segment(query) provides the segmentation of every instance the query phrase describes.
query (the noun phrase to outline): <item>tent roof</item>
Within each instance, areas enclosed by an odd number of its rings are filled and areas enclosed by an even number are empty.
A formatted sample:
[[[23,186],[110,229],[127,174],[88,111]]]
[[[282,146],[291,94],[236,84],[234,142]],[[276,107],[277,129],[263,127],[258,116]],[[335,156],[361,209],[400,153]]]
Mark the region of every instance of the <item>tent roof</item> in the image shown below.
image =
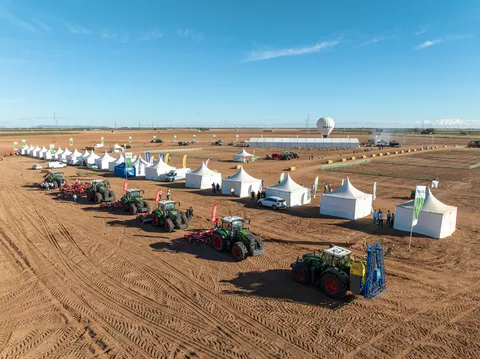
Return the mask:
[[[291,179],[290,175],[287,172],[287,175],[285,179],[281,182],[273,186],[268,187],[268,189],[272,189],[277,190],[288,192],[292,192],[300,190],[305,190],[305,187],[301,186]]]
[[[150,164],[144,160],[141,156],[140,154],[135,160],[134,162],[133,160],[133,165],[135,165],[141,163],[145,164],[145,165],[149,166]]]
[[[217,173],[213,171],[206,166],[204,162],[202,162],[201,166],[197,169],[189,174],[190,175],[204,176],[213,175]]]
[[[63,153],[65,155],[71,155],[72,153],[67,147]]]
[[[34,149],[33,145],[30,145],[29,150],[34,150]]]
[[[240,170],[235,173],[235,174],[228,178],[224,179],[224,181],[239,182],[257,182],[262,180],[253,177],[246,172],[242,166]]]
[[[64,151],[59,147],[57,151],[56,150],[55,154],[62,154]]]
[[[114,164],[119,164],[125,162],[124,158],[122,154],[120,154],[118,158],[113,160],[112,162],[116,163]]]
[[[93,151],[91,151],[89,155],[85,156],[82,157],[85,159],[90,159],[90,158],[94,159],[98,159],[100,157]]]
[[[41,152],[47,152],[48,150],[43,146],[41,150]]]
[[[176,168],[169,165],[164,162],[161,157],[160,157],[158,161],[149,168],[157,169],[168,170],[168,171],[173,170],[177,169]]]
[[[40,151],[42,149],[38,146],[36,146],[34,150],[36,151]]]
[[[88,150],[84,150],[86,151],[82,154],[82,157],[87,157],[90,153],[89,154]]]
[[[105,160],[109,162],[111,162],[115,160],[115,159],[108,154],[106,150],[105,152],[99,159],[103,161],[104,160]]]
[[[253,155],[249,153],[243,148],[242,147],[242,151],[234,155],[249,156],[253,156]]]
[[[77,157],[81,156],[81,153],[75,148],[74,152],[71,153],[71,156]]]
[[[430,188],[427,188],[425,200],[421,210],[423,212],[442,214],[447,213],[451,211],[457,207],[447,205],[441,202],[437,199],[434,196],[431,192]],[[411,200],[404,203],[398,205],[398,206],[409,209],[413,209],[414,205],[414,200]]]
[[[322,194],[322,196],[337,197],[352,199],[362,198],[369,195],[369,194],[363,192],[354,187],[349,180],[348,176],[343,185],[338,188],[330,193]]]

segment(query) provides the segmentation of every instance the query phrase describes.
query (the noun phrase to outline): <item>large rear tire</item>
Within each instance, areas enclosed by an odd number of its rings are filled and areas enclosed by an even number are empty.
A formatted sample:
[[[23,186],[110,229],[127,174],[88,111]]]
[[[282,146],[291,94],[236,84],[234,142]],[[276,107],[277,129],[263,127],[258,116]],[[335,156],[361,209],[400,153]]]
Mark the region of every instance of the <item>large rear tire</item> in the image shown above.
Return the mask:
[[[296,282],[303,284],[308,284],[310,281],[310,272],[308,266],[303,263],[299,263],[293,270],[292,274]]]
[[[103,198],[101,194],[102,193],[97,192],[95,195],[95,203],[100,204],[102,202]]]
[[[174,228],[174,225],[170,218],[166,218],[164,222],[164,228],[166,232],[173,232]]]
[[[232,247],[232,254],[233,256],[236,261],[242,261],[246,259],[247,257],[248,252],[246,247],[245,246],[242,242],[236,242]]]
[[[158,214],[153,213],[152,216],[152,225],[157,226],[159,226],[159,219],[157,215]]]
[[[137,214],[137,209],[135,205],[134,204],[130,204],[129,210],[130,214],[135,215]]]
[[[222,238],[221,237],[218,233],[214,233],[212,236],[212,241],[214,249],[219,252],[223,251],[224,247]]]
[[[348,288],[346,283],[337,275],[331,272],[326,272],[328,273],[323,274],[320,281],[320,286],[322,291],[328,296],[337,299],[343,298],[346,294]]]
[[[86,196],[88,201],[92,201],[92,192],[89,190],[87,190]]]
[[[149,203],[144,201],[143,205],[144,207],[145,213],[150,213],[150,207]]]

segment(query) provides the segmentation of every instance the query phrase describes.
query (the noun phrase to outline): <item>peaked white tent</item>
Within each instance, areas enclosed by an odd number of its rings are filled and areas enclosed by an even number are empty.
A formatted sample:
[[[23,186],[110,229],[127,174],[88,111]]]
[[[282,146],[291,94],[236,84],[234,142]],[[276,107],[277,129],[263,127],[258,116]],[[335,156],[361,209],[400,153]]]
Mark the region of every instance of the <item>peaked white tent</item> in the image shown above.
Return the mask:
[[[67,163],[71,165],[75,165],[79,164],[79,158],[83,155],[75,148],[73,152],[69,155],[67,155]]]
[[[353,220],[365,217],[371,214],[372,206],[372,195],[360,191],[352,185],[348,177],[347,178],[343,185],[332,192],[323,194],[322,193],[320,207],[320,214],[349,219]]]
[[[31,153],[32,158],[33,157],[37,157],[38,158],[39,156],[39,152],[40,154],[41,149],[40,147],[36,146]]]
[[[80,156],[83,158],[87,157],[90,153],[88,150],[84,150],[86,151]]]
[[[68,148],[66,148],[63,153],[61,153],[58,157],[59,160],[64,160],[66,161],[69,155],[73,154],[72,153]]]
[[[233,161],[236,162],[247,162],[248,159],[252,159],[251,160],[255,157],[253,155],[249,153],[243,148],[241,152],[233,155]]]
[[[266,196],[269,197],[274,196],[278,197],[283,198],[286,202],[287,207],[292,207],[307,204],[311,202],[310,189],[297,184],[288,174],[283,181],[277,184],[266,189]]]
[[[20,154],[22,155],[26,155],[29,148],[28,146],[23,146],[20,150]]]
[[[111,152],[116,153],[121,152],[123,151],[123,147],[119,146],[118,143],[115,143],[111,148]]]
[[[101,157],[96,159],[95,162],[95,163],[99,169],[109,169],[109,163],[115,160],[115,158],[111,157],[105,150],[105,152]]]
[[[231,190],[233,189],[236,196],[242,197],[246,197],[250,196],[252,191],[256,193],[262,190],[262,180],[255,178],[250,175],[241,167],[240,170],[230,177],[222,180],[222,194],[231,194]]]
[[[94,161],[100,157],[93,151],[92,151],[86,156],[82,156],[81,160],[83,160],[84,165],[93,164],[96,162]]]
[[[58,149],[52,157],[55,159],[60,159],[60,155],[64,152],[60,147]]]
[[[48,148],[43,157],[46,160],[51,160],[53,158],[54,154],[54,152],[52,155],[52,152],[50,148]]]
[[[158,161],[154,164],[149,167],[146,168],[146,179],[148,180],[152,180],[161,181],[165,180],[165,175],[172,170],[176,170],[176,168],[169,165],[164,162],[161,157],[160,157]]]
[[[132,163],[135,168],[136,172],[135,173],[137,177],[140,176],[145,176],[146,174],[146,168],[150,166],[151,165],[147,162],[139,155],[133,163]]]
[[[32,145],[27,149],[26,154],[26,155],[31,156],[32,152],[34,149],[33,145]]]
[[[120,164],[125,162],[125,160],[122,154],[120,154],[118,158],[113,160],[113,161],[109,163],[108,167],[108,171],[113,172],[114,172],[115,165],[116,166]]]
[[[38,156],[39,158],[43,159],[45,158],[45,154],[49,151],[44,147],[41,147],[43,148],[39,151]]]
[[[418,223],[413,228],[413,232],[435,238],[443,238],[452,235],[456,228],[457,207],[446,205],[435,198],[427,186],[426,197],[418,218]],[[411,227],[413,214],[414,199],[396,206],[395,211],[394,228],[399,230],[410,231]]]
[[[207,167],[203,161],[202,164],[199,168],[192,172],[186,174],[186,179],[185,183],[187,188],[193,188],[204,189],[212,187],[212,183],[221,184],[222,178],[221,173],[214,172]]]

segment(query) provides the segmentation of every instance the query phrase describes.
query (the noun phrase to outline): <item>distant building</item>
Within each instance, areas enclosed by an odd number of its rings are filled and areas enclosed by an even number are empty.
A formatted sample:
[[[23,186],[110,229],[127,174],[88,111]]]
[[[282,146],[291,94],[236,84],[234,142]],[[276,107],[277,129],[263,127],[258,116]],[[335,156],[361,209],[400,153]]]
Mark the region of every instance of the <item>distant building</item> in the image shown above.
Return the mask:
[[[258,148],[360,148],[360,144],[358,138],[251,138],[249,142],[249,147]]]

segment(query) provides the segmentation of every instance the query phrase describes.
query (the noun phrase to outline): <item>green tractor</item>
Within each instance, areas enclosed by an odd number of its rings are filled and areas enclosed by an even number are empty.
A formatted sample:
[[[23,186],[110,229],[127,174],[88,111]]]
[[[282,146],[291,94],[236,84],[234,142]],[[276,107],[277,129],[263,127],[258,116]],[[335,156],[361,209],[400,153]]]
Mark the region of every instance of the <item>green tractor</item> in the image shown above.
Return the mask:
[[[383,257],[383,249],[377,242],[376,245],[367,247],[367,258],[355,261],[350,250],[337,246],[331,245],[331,247],[320,252],[315,251],[304,255],[291,264],[294,279],[301,284],[316,284],[328,296],[337,299],[343,298],[349,290],[353,294],[361,294],[367,299],[374,299],[386,290],[385,275],[385,269]]]
[[[92,180],[89,187],[86,192],[86,196],[89,201],[93,201],[98,204],[102,202],[115,202],[115,196],[114,192],[110,190],[109,185],[103,180]]]
[[[280,158],[282,160],[289,160],[297,158],[299,158],[298,154],[296,152],[288,151],[284,151],[286,152],[282,152]]]
[[[120,200],[120,207],[124,209],[124,211],[129,211],[130,214],[134,215],[138,213],[150,213],[150,205],[143,199],[143,195],[144,191],[137,189],[128,189],[125,194]]]
[[[184,212],[179,210],[180,202],[176,202],[169,200],[163,200],[158,202],[158,208],[152,212],[152,224],[155,226],[163,226],[166,232],[173,232],[174,229],[184,229],[188,228],[189,221]]]
[[[56,189],[62,185],[64,183],[63,172],[49,172],[44,178],[44,183],[50,184],[48,183],[53,183],[53,187]]]
[[[220,252],[225,251],[230,251],[236,261],[243,261],[248,256],[258,256],[264,254],[264,244],[263,240],[253,235],[249,230],[249,226],[245,229],[245,219],[235,216],[231,216],[227,217],[221,218],[221,225],[216,227],[211,237],[214,249]]]

